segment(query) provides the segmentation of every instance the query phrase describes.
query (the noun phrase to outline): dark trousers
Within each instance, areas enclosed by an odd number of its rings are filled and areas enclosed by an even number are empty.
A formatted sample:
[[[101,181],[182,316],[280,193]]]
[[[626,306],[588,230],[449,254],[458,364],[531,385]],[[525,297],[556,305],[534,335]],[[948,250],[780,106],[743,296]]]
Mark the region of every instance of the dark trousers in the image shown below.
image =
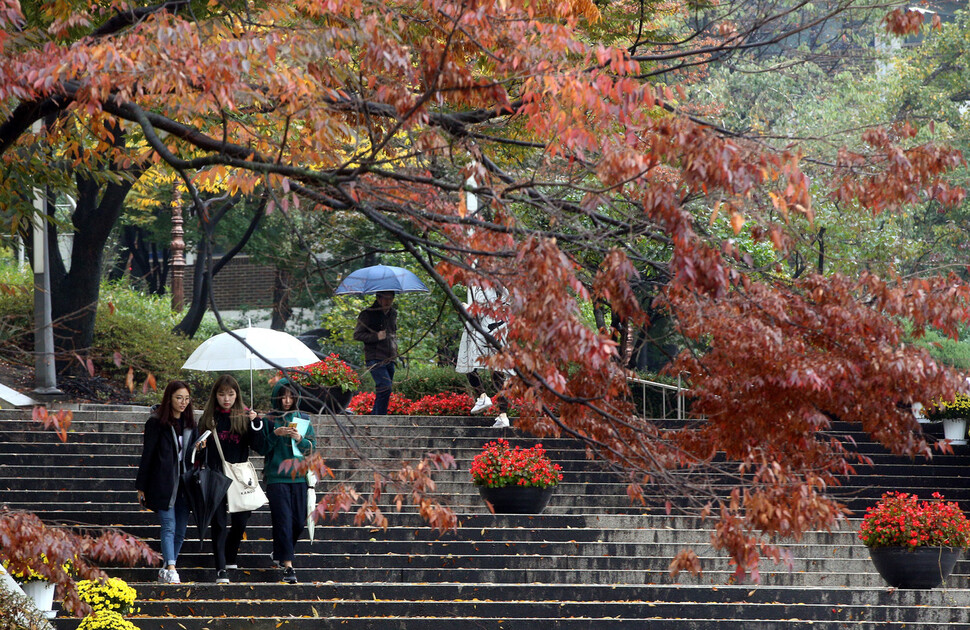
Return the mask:
[[[237,564],[237,558],[240,545],[244,535],[247,524],[252,512],[246,511],[229,514],[227,510],[227,500],[223,499],[223,503],[213,516],[210,523],[212,547],[216,571],[224,570],[227,564]]]
[[[394,362],[383,363],[379,361],[374,360],[366,362],[366,364],[375,383],[375,402],[372,411],[372,415],[386,415],[388,410],[390,397],[391,396],[395,366]]]
[[[467,380],[477,395],[476,398],[486,392],[486,386],[483,382],[476,369],[466,374]],[[491,376],[493,391],[499,391],[504,385],[507,375],[501,372],[492,371]],[[504,413],[508,412],[509,406],[508,400],[503,396],[495,397],[495,401],[498,405],[500,412]]]
[[[307,518],[307,499],[308,487],[305,481],[294,483],[269,483],[266,488],[271,514],[273,541],[273,556],[278,562],[283,563],[294,559],[295,544],[305,529]]]

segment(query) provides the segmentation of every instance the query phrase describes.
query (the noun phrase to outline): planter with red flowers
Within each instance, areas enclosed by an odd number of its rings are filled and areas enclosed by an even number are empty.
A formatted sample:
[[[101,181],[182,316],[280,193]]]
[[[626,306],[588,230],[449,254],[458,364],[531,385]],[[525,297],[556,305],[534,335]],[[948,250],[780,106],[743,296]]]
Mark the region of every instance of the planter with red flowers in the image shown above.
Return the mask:
[[[310,413],[340,413],[344,411],[361,384],[360,378],[356,371],[336,354],[332,353],[320,361],[297,368],[288,374],[288,378],[302,387],[307,395],[301,396],[299,408]]]
[[[931,501],[921,501],[913,494],[891,492],[884,494],[877,506],[868,508],[858,536],[868,548],[876,569],[889,585],[898,588],[925,589],[937,587],[949,576],[964,549],[970,546],[970,524],[956,502],[946,502],[939,493],[934,493]]]
[[[519,446],[512,448],[506,439],[498,439],[486,444],[472,462],[470,474],[482,497],[492,513],[536,514],[541,513],[548,503],[555,487],[562,480],[561,467],[549,460],[541,443],[526,449]]]

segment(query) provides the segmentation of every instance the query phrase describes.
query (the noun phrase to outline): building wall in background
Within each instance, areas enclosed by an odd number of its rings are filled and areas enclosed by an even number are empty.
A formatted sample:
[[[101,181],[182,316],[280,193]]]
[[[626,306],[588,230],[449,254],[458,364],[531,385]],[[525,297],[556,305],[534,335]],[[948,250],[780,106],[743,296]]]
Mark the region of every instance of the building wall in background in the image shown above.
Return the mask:
[[[214,296],[217,307],[221,310],[232,310],[260,308],[271,308],[273,304],[274,271],[272,267],[263,266],[252,263],[249,257],[244,255],[236,255],[214,278]],[[185,268],[184,288],[187,303],[192,293],[193,285],[194,264],[187,264]]]

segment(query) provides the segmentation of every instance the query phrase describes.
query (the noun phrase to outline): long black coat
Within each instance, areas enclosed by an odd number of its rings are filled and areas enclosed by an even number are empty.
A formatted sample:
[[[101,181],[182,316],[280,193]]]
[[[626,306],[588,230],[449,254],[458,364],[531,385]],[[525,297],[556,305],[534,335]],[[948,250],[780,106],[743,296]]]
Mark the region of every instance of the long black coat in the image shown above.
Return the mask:
[[[184,458],[178,447],[176,429],[170,426],[163,425],[157,417],[151,415],[145,425],[143,450],[135,482],[136,489],[145,492],[146,506],[151,510],[156,511],[169,509],[174,506],[177,495],[181,472],[185,471]],[[182,432],[183,451],[188,451],[196,437],[196,430],[187,429]]]

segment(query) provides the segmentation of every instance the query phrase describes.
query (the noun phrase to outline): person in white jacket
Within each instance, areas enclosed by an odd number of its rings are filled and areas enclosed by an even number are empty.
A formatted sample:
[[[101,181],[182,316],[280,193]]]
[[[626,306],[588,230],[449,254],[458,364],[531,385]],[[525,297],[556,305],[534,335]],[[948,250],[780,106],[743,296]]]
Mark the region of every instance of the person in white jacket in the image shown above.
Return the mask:
[[[509,405],[505,396],[496,396],[494,402],[488,394],[486,385],[477,371],[486,367],[482,360],[495,352],[495,348],[488,343],[482,334],[471,325],[466,323],[461,337],[456,367],[456,372],[465,374],[474,391],[479,395],[471,410],[472,414],[483,413],[497,403],[500,412],[493,425],[494,429],[511,426],[507,413]],[[499,300],[498,292],[492,288],[483,288],[475,286],[468,289],[466,309],[473,305],[489,305]],[[485,313],[477,315],[478,323],[494,337],[501,338],[504,334],[505,322],[494,319]],[[504,385],[506,374],[500,371],[492,371],[490,381],[493,392],[501,390]]]

